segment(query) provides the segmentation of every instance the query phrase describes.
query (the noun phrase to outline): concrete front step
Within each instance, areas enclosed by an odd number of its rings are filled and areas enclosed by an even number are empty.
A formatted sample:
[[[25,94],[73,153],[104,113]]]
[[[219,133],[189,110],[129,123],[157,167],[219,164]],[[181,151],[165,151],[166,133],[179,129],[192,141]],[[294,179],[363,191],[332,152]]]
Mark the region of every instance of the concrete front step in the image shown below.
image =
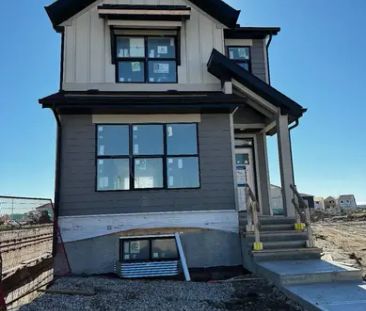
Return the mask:
[[[323,283],[330,282],[359,281],[362,279],[362,271],[354,268],[342,265],[337,263],[324,261],[319,259],[313,260],[294,260],[261,262],[257,264],[257,273],[270,279],[276,284],[281,286],[285,285],[294,284]]]
[[[307,232],[297,232],[293,230],[289,230],[291,231],[283,231],[275,232],[277,231],[265,232],[261,232],[260,234],[260,238],[261,242],[270,242],[291,241],[305,241],[308,239]],[[246,233],[245,235],[245,239],[250,242],[254,242],[255,238],[253,233]]]
[[[320,259],[321,255],[321,249],[315,247],[313,248],[307,248],[285,249],[279,249],[256,251],[252,251],[253,258],[255,262],[267,261],[286,260],[314,259]]]
[[[366,283],[361,281],[345,281],[343,282],[332,282],[309,284],[299,284],[287,285],[282,288],[282,292],[288,297],[303,306],[305,310],[310,311],[366,311]]]
[[[282,231],[287,230],[289,231],[294,230],[294,224],[264,224],[266,225],[261,224],[260,226],[260,230],[261,232],[270,231]]]

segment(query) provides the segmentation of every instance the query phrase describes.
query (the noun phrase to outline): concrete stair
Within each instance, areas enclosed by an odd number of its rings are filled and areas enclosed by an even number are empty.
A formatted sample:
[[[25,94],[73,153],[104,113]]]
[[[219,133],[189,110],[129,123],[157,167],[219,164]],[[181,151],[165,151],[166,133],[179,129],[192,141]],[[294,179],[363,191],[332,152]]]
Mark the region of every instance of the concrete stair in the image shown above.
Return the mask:
[[[250,248],[255,240],[254,233],[252,232],[247,233],[243,230],[243,243],[247,245],[244,248],[249,254],[254,262],[259,262],[271,260],[307,259],[320,259],[321,249],[313,247],[308,249],[307,244],[307,232],[299,232],[295,230],[296,218],[277,216],[260,216],[259,219],[260,239],[263,244],[263,250],[259,251],[254,251]],[[240,220],[244,223],[245,219]]]
[[[263,251],[253,251],[253,244],[255,240],[254,233],[245,231],[246,219],[241,214],[240,221],[243,264],[246,269],[264,277],[278,286],[286,296],[296,301],[308,311],[317,311],[321,310],[334,311],[352,310],[357,311],[366,310],[366,283],[362,282],[362,271],[333,262],[327,262],[320,259],[322,250],[315,247],[307,247],[307,232],[300,232],[295,230],[295,218],[263,216],[259,217],[260,240],[263,244]]]

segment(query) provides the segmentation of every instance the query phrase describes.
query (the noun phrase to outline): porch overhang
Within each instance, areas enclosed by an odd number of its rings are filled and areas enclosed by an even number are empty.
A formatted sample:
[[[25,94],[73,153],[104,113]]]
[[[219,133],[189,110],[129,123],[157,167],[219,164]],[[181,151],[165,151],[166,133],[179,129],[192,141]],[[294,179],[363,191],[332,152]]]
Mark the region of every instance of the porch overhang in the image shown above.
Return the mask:
[[[219,92],[126,92],[100,92],[98,91],[74,92],[61,91],[39,100],[43,108],[50,108],[61,114],[65,114],[114,113],[144,114],[149,113],[195,113],[199,112],[216,113],[232,113],[238,106],[243,104],[242,98],[232,94],[226,94]]]
[[[275,114],[276,110],[280,110],[281,114],[288,115],[291,122],[301,118],[306,109],[268,84],[247,71],[225,56],[216,50],[214,48],[208,63],[208,71],[215,76],[220,79],[223,83],[228,81],[232,82],[234,87],[236,86],[239,90],[252,100],[260,103],[262,112],[265,113],[265,111]]]

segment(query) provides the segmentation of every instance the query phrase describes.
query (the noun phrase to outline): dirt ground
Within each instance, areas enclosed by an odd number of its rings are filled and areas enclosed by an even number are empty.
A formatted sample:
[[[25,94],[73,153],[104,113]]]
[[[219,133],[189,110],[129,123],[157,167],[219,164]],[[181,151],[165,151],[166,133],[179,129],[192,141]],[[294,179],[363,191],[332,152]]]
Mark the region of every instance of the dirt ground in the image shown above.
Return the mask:
[[[314,233],[316,246],[322,248],[324,252],[323,259],[336,261],[344,264],[363,269],[364,275],[366,278],[366,213],[362,213],[357,215],[353,215],[337,216],[321,220],[317,222],[313,222],[313,231]]]

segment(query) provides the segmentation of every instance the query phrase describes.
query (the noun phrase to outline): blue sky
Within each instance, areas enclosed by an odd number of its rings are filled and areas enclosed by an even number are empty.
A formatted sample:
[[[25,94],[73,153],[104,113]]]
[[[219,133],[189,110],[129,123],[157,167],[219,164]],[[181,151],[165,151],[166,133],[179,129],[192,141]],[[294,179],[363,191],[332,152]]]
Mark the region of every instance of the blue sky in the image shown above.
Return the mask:
[[[366,86],[366,41],[362,38],[366,23],[364,16],[366,5],[364,0],[345,1],[341,0],[230,0],[230,4],[243,11],[239,23],[248,26],[280,26],[282,30],[272,43],[270,53],[272,84],[281,91],[309,109],[297,129],[293,130],[293,150],[297,185],[301,191],[323,196],[354,192],[359,202],[366,202],[366,94],[364,90]],[[53,197],[55,149],[55,122],[51,111],[41,109],[37,103],[37,99],[59,90],[59,71],[60,37],[53,30],[43,9],[51,1],[37,0],[6,1],[3,5],[0,23],[0,35],[2,42],[0,53],[0,86],[1,90],[0,105],[0,194]],[[270,138],[269,146],[272,183],[279,184],[276,142]]]

